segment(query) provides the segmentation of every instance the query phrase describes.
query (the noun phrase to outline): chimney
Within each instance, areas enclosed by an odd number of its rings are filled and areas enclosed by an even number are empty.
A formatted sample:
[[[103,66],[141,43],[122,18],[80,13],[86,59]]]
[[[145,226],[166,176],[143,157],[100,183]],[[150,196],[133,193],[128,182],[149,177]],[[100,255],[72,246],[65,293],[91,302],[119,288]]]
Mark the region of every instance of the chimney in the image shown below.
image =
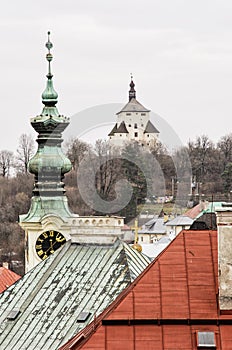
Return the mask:
[[[4,268],[9,269],[9,263],[7,262],[3,262],[2,265]]]
[[[232,203],[224,203],[220,208],[216,208],[217,223],[218,237],[218,265],[219,287],[219,304],[221,313],[227,311],[232,311]]]

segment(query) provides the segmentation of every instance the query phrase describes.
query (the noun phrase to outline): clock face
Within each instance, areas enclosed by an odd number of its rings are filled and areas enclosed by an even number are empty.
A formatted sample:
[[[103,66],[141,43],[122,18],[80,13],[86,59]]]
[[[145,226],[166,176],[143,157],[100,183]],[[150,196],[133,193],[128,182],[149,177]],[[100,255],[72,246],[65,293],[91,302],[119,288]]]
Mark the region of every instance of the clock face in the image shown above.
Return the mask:
[[[50,231],[43,232],[37,239],[35,247],[37,255],[43,260],[45,260],[48,256],[52,254],[66,242],[65,238],[60,232],[52,230],[48,230]]]

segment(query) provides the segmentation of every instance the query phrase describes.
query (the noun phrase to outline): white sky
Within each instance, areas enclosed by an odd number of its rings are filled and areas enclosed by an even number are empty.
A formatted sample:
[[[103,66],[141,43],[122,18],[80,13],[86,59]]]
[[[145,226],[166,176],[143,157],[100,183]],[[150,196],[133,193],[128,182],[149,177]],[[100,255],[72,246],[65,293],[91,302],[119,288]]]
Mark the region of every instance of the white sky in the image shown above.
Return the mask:
[[[51,30],[51,40],[54,46],[52,68],[55,89],[59,94],[58,108],[60,113],[71,116],[91,106],[113,103],[126,103],[128,98],[128,87],[131,71],[136,85],[137,98],[143,105],[161,116],[175,131],[184,143],[198,135],[206,134],[214,141],[231,132],[232,98],[232,0],[226,0],[104,0],[92,1],[88,0],[38,1],[21,0],[15,1],[1,2],[0,21],[1,60],[0,69],[1,122],[0,137],[0,150],[7,149],[14,151],[17,147],[19,137],[23,132],[35,134],[29,122],[29,118],[40,113],[42,109],[41,94],[45,87],[47,68],[45,57],[46,51],[47,31]],[[96,119],[92,121],[92,128],[102,122],[96,114]],[[115,115],[109,115],[109,122],[117,121]],[[102,136],[97,131],[96,138]]]

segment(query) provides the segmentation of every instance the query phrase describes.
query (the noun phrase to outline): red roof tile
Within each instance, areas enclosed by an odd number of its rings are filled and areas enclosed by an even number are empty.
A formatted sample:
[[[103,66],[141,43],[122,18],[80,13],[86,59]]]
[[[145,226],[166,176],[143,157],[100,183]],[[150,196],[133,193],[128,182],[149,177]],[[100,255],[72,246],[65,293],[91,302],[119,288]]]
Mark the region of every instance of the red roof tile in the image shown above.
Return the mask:
[[[2,267],[0,267],[0,293],[7,289],[10,286],[16,282],[17,280],[21,278],[22,277],[18,275],[12,271],[6,268]]]
[[[217,350],[232,350],[232,315],[220,315],[218,308],[217,235],[217,231],[182,231],[158,257],[135,281],[132,285],[125,290],[107,310],[88,327],[60,349],[64,350],[91,349],[129,350],[134,349],[136,343],[136,350],[149,349],[197,349],[197,332],[202,331],[215,332]]]

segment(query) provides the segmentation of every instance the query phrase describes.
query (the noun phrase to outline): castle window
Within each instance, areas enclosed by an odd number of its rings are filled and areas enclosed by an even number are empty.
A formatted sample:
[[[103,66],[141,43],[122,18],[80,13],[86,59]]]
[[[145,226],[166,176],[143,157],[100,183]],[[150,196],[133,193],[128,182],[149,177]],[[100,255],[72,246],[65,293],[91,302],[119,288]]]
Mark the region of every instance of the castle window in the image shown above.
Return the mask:
[[[135,122],[134,127],[136,130],[138,126],[137,127],[137,123],[136,124]]]
[[[138,137],[138,132],[135,132],[134,135],[134,137]]]

